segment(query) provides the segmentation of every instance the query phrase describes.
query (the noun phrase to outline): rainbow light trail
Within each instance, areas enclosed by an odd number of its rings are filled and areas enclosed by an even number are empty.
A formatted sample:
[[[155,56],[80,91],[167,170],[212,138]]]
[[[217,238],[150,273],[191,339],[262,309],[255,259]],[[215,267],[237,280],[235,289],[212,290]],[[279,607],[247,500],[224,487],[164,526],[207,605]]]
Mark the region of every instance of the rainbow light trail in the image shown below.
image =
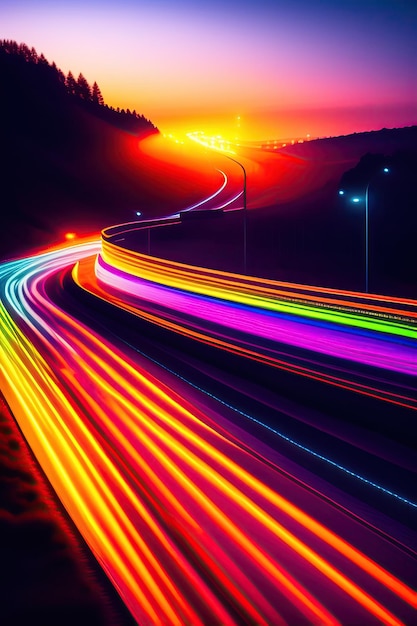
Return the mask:
[[[133,313],[131,325],[137,320],[193,340],[255,363],[263,362],[278,373],[282,369],[366,396],[416,414],[416,302],[280,284],[186,266],[137,254],[116,246],[107,231],[101,240],[87,241],[0,265],[2,391],[36,457],[67,510],[138,624],[236,624],[410,624],[417,608],[417,565],[415,535],[396,522],[378,527],[382,515],[351,507],[352,499],[331,488],[324,492],[324,483],[245,429],[231,422],[232,409],[121,340],[102,322],[87,324],[83,293],[93,298],[97,308],[89,315],[100,317],[100,305]],[[341,358],[347,368],[332,373],[321,366],[321,355]],[[382,377],[354,379],[354,367],[372,364]],[[289,358],[294,345],[318,356],[308,362]],[[391,376],[403,375],[409,384],[385,389],[383,381]],[[412,512],[416,502],[404,499],[399,503]],[[416,473],[415,457],[410,453],[410,476]],[[71,298],[67,292],[68,281],[72,284]]]

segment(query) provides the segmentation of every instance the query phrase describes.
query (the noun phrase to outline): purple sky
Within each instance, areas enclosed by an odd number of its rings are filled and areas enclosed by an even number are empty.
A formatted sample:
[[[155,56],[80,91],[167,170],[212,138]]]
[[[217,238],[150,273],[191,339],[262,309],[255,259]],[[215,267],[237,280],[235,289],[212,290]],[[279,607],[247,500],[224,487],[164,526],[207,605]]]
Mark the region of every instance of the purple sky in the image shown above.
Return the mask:
[[[235,133],[240,115],[239,132],[242,137],[253,138],[303,136],[307,134],[318,136],[417,124],[417,3],[400,0],[325,0],[223,1],[191,0],[143,2],[139,0],[100,1],[3,0],[0,5],[0,38],[26,43],[53,61],[66,73],[70,70],[77,76],[81,71],[90,83],[97,81],[107,104],[133,109],[150,119],[166,132],[181,126],[186,130],[216,130],[220,133]]]

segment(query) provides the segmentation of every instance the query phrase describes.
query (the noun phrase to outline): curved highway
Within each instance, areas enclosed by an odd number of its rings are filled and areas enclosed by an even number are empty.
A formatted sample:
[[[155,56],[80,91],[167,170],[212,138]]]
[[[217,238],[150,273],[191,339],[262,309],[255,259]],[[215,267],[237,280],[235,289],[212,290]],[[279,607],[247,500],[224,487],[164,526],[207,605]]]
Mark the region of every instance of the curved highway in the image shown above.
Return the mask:
[[[119,245],[124,226],[104,231],[101,238],[0,264],[2,390],[28,442],[62,502],[139,625],[308,624],[413,624],[417,607],[417,510],[415,428],[417,405],[417,302],[265,281],[184,265],[136,253]]]

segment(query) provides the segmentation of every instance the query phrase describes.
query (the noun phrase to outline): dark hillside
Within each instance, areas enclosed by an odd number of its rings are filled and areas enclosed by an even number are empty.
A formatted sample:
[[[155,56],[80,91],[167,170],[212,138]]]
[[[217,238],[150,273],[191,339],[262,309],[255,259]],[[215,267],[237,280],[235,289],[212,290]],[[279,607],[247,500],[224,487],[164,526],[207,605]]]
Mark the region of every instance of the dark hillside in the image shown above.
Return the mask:
[[[183,203],[200,199],[199,190],[191,179],[182,181],[180,191],[175,195],[183,169],[179,165],[164,168],[141,153],[138,143],[150,135],[158,135],[159,131],[151,122],[135,112],[115,110],[106,106],[97,85],[90,88],[84,78],[69,81],[57,67],[23,45],[19,46],[13,42],[0,42],[0,138],[3,158],[0,173],[0,203],[1,207],[0,258],[14,256],[30,248],[58,242],[65,230],[76,230],[79,234],[97,231],[110,224],[133,219],[134,211],[145,206],[148,214],[165,214]],[[81,88],[87,89],[87,97],[83,92]]]
[[[81,74],[76,81],[70,72],[67,77],[35,52],[11,42],[0,42],[0,129],[3,157],[0,172],[0,198],[2,226],[0,230],[0,259],[24,253],[30,248],[58,243],[67,229],[80,234],[99,230],[112,224],[134,220],[137,209],[148,217],[167,215],[192,204],[217,189],[216,170],[213,164],[199,164],[184,152],[172,152],[153,124],[139,114],[107,108],[96,82],[91,88]],[[387,179],[374,179],[370,189],[369,267],[371,291],[417,297],[417,267],[414,250],[417,237],[417,195],[414,188],[417,175],[417,125],[322,139],[292,145],[275,151],[243,148],[238,152],[247,167],[249,220],[248,241],[248,268],[250,273],[275,278],[350,289],[364,289],[364,194],[367,183],[375,173],[365,165],[376,161],[390,163],[391,171]],[[201,233],[176,240],[177,229],[171,229],[163,236],[155,235],[155,243],[161,238],[160,254],[171,254],[192,263],[194,250]],[[235,228],[229,233],[223,220],[222,231],[209,237],[219,242],[216,251],[218,265],[230,257]],[[218,153],[212,160],[231,175],[230,162]],[[337,190],[350,181],[350,192],[341,199]],[[355,205],[348,198],[358,193],[362,199]],[[214,251],[209,252],[209,262],[213,263]]]
[[[417,149],[417,126],[400,128],[384,129],[376,131],[363,132],[340,136],[318,139],[281,148],[279,152],[284,154],[324,160],[334,160],[338,157],[345,160],[358,157],[368,152],[389,154],[394,151],[402,150]]]
[[[365,241],[365,195],[368,186],[369,232],[369,289],[374,292],[415,298],[417,294],[417,264],[415,258],[417,231],[417,194],[415,188],[417,173],[417,126],[376,131],[307,142],[279,150],[280,154],[302,159],[304,166],[298,180],[294,180],[294,188],[301,189],[306,180],[317,181],[321,177],[321,183],[299,197],[259,210],[251,230],[253,239],[271,253],[270,267],[276,266],[275,275],[284,279],[358,290],[364,289]],[[263,270],[259,259],[253,258],[259,265],[253,269],[256,274]],[[339,189],[344,189],[345,195],[339,196]]]
[[[102,119],[104,115],[97,114],[105,106],[84,102],[81,98],[68,94],[60,72],[45,62],[27,61],[22,55],[6,52],[5,48],[0,48],[0,73],[2,97],[0,101],[0,128],[3,157],[2,162],[0,200],[2,207],[2,225],[0,239],[1,257],[15,250],[23,250],[34,242],[39,243],[48,242],[58,224],[50,215],[61,215],[65,211],[71,211],[78,221],[80,212],[85,214],[86,229],[91,216],[91,229],[95,230],[101,210],[104,214],[113,207],[106,189],[96,187],[77,166],[81,154],[88,153],[93,146],[114,141],[116,137],[123,137],[124,114],[111,111],[112,124]],[[141,133],[157,132],[151,123],[142,123]],[[121,205],[129,200],[124,195],[124,189],[117,184]],[[104,170],[107,164],[99,163],[98,168]]]
[[[247,169],[248,222],[247,235],[247,272],[260,277],[359,291],[365,289],[365,191],[369,181],[369,289],[375,293],[417,298],[417,282],[416,243],[417,237],[417,193],[414,186],[417,176],[417,126],[398,129],[389,129],[308,142],[276,151],[247,149],[240,152]],[[207,221],[204,231],[193,223],[153,236],[154,254],[168,253],[175,259],[189,263],[195,262],[232,271],[242,271],[242,218],[240,212],[218,221]],[[343,197],[338,193],[342,186],[346,190]],[[389,174],[382,173],[385,166],[389,167]]]

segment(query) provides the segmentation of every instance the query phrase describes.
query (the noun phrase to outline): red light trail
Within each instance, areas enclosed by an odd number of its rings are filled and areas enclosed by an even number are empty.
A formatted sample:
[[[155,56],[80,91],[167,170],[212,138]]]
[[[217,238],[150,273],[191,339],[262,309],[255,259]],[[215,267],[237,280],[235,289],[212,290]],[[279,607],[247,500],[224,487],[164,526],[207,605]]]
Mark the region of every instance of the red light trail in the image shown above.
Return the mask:
[[[416,302],[390,299],[384,302],[343,293],[299,291],[296,286],[268,284],[265,289],[255,281],[129,254],[105,238],[101,247],[100,241],[87,242],[1,264],[0,275],[2,293],[1,382],[4,394],[24,434],[58,496],[138,623],[161,624],[330,624],[361,623],[408,624],[417,607],[417,596],[412,583],[417,572],[415,533],[367,507],[353,506],[353,500],[300,466],[270,441],[266,443],[231,419],[232,409],[126,344],[100,317],[101,307],[125,308],[136,314],[131,318],[170,332],[178,332],[224,352],[225,360],[232,349],[244,360],[262,360],[274,368],[285,339],[270,337],[265,347],[262,324],[242,327],[245,315],[296,325],[308,332],[328,334],[329,350],[342,350],[344,337],[370,349],[372,342],[391,356],[377,363],[382,378],[404,374],[410,386],[393,385],[390,392],[379,389],[378,380],[357,383],[349,374],[362,359],[344,354],[346,386],[376,396],[382,401],[397,402],[415,416]],[[291,335],[287,354],[281,354],[281,365],[322,381],[332,377],[312,359],[307,366],[301,359],[291,361]],[[416,505],[403,497],[399,504],[412,512]],[[83,297],[94,298],[94,311],[84,305]],[[129,296],[121,278],[132,280]],[[145,291],[151,281],[159,291]],[[332,378],[344,379],[336,369]],[[180,309],[186,299],[188,314]]]

